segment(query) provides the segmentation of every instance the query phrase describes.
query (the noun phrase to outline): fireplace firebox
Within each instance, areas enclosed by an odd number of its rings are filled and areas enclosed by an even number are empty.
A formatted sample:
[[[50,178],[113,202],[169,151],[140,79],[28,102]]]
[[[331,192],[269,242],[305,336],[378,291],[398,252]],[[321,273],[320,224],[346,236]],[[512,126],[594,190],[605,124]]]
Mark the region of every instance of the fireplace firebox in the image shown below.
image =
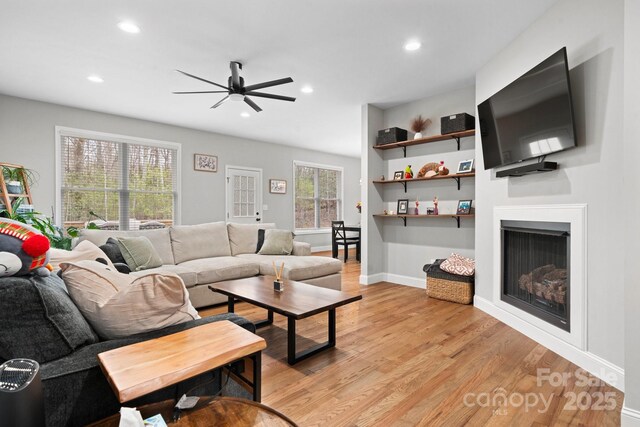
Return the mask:
[[[569,273],[571,224],[561,222],[548,222],[501,220],[501,241],[502,281],[501,300],[545,321],[570,333],[570,278]]]

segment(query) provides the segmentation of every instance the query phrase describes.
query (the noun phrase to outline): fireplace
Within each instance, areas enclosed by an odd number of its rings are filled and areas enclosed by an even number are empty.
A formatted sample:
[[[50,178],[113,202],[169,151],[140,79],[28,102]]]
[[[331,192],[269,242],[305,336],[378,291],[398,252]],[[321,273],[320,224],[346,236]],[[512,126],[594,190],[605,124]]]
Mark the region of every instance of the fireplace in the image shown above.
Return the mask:
[[[500,299],[505,302],[567,332],[571,332],[570,311],[570,241],[571,223],[562,222],[500,220],[502,274]]]

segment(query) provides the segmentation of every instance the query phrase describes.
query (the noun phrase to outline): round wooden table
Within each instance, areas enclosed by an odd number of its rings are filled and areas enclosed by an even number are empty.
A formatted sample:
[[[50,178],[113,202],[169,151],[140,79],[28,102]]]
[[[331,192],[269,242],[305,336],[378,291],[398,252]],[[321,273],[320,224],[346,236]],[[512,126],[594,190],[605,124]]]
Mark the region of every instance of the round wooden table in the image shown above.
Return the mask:
[[[267,426],[298,427],[295,423],[286,416],[267,406],[247,399],[227,397],[201,397],[194,408],[182,410],[180,418],[176,423],[172,422],[175,400],[169,400],[144,406],[137,408],[145,419],[160,413],[163,417],[168,426],[227,426],[232,427]],[[120,414],[116,414],[91,425],[103,427],[118,427],[120,419]]]

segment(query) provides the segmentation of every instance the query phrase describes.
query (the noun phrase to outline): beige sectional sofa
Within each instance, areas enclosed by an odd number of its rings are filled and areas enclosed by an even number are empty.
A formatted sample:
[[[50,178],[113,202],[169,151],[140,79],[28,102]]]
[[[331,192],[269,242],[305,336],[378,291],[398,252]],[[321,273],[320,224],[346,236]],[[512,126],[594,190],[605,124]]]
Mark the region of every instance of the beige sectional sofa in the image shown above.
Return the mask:
[[[258,241],[258,229],[275,228],[275,224],[239,224],[218,222],[204,224],[171,227],[162,229],[131,231],[93,230],[81,229],[79,241],[88,240],[99,246],[104,244],[109,237],[134,236],[147,236],[163,261],[162,267],[130,273],[143,274],[150,272],[171,272],[181,277],[189,291],[191,301],[195,308],[226,302],[226,297],[209,290],[207,285],[221,281],[243,278],[259,275],[273,275],[272,261],[279,265],[284,262],[285,266],[283,275],[285,279],[299,281],[323,287],[340,290],[342,263],[338,260],[325,257],[311,256],[310,244],[294,241],[292,256],[255,254]]]

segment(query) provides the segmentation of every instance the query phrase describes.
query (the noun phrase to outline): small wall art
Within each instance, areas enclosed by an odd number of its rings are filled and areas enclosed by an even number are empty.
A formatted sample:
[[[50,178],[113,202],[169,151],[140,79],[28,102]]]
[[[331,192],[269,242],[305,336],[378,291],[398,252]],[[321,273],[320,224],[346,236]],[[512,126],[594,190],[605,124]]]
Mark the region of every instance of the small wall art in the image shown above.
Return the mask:
[[[286,180],[278,179],[271,179],[269,180],[270,184],[270,193],[277,194],[286,194],[287,185],[287,181]]]
[[[217,172],[218,166],[218,157],[214,155],[200,154],[196,153],[194,156],[194,170],[199,171],[213,172]]]

